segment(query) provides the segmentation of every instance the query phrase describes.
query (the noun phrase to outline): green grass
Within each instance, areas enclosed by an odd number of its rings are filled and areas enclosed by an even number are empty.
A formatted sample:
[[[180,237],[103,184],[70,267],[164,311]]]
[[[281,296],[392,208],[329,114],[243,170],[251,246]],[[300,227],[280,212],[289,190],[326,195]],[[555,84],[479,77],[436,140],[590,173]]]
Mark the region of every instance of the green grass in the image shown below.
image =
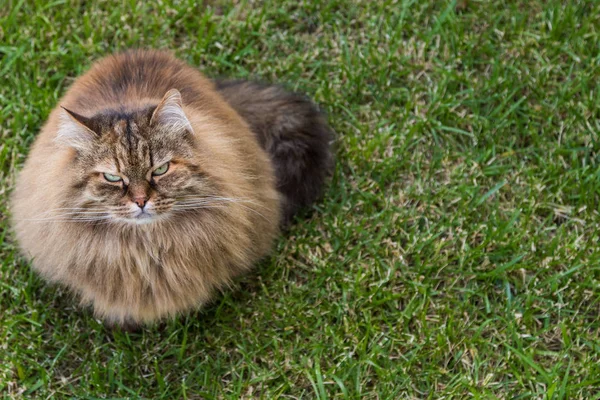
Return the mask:
[[[589,1],[386,1],[213,1],[201,6],[191,0],[154,2],[5,0],[0,9],[0,375],[0,395],[17,398],[279,398],[356,399],[431,398],[600,399],[600,247],[599,242],[600,162],[600,3]],[[14,177],[43,121],[72,80],[103,54],[133,46],[171,49],[209,75],[283,82],[314,97],[323,107],[337,133],[337,170],[325,196],[308,220],[300,221],[279,241],[273,255],[206,309],[133,335],[109,333],[63,289],[47,286],[19,256],[7,223],[7,199]]]

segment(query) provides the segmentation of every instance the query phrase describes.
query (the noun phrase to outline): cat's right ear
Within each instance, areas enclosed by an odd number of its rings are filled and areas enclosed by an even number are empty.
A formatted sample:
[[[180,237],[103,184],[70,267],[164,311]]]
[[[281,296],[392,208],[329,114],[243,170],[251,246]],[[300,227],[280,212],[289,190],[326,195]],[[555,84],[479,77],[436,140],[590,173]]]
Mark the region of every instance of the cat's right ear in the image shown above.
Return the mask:
[[[76,113],[62,106],[61,105],[62,110],[60,112],[60,122],[58,132],[55,141],[61,144],[81,150],[88,148],[91,143],[97,136],[96,132],[92,129],[92,123],[91,119]]]

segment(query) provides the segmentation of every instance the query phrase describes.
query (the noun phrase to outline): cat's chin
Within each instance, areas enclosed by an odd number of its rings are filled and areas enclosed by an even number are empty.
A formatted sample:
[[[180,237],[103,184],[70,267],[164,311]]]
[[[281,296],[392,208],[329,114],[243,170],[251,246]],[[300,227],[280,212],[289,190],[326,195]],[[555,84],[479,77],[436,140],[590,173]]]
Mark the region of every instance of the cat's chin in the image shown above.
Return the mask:
[[[147,225],[155,222],[161,219],[161,216],[147,213],[143,213],[138,215],[127,218],[119,217],[115,218],[116,221],[120,223],[136,225]]]
[[[128,219],[129,222],[139,225],[143,225],[148,224],[154,222],[159,219],[159,216],[154,213],[139,210],[141,211],[138,212],[129,218]]]
[[[149,224],[155,222],[158,218],[154,216],[147,214],[143,214],[141,215],[130,219],[131,222],[136,224],[138,225],[142,225]]]

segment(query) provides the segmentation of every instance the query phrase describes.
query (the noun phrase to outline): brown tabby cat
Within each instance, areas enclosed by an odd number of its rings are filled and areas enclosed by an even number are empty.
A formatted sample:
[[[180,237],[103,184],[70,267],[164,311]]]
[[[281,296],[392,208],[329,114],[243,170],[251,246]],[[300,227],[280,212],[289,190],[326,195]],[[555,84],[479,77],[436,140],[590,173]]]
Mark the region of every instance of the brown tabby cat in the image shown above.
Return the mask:
[[[208,302],[212,294],[269,252],[280,225],[286,225],[299,209],[315,201],[333,164],[330,146],[333,134],[316,107],[307,99],[277,87],[245,82],[211,82],[194,69],[163,51],[132,51],[102,59],[72,85],[39,134],[20,175],[12,199],[13,224],[23,252],[45,279],[64,284],[80,295],[83,303],[92,304],[96,314],[112,325],[133,326],[177,314]]]

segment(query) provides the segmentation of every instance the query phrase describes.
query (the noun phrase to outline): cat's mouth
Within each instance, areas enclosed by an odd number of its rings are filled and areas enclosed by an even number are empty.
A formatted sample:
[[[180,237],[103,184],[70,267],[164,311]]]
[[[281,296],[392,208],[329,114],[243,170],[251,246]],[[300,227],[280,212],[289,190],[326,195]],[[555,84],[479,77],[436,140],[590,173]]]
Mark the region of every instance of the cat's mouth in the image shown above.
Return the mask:
[[[156,215],[147,211],[139,210],[136,214],[132,216],[131,220],[136,223],[138,224],[142,224],[151,222],[155,219]]]
[[[149,202],[140,208],[136,205],[131,204],[129,210],[129,214],[127,220],[130,222],[137,224],[144,224],[152,222],[159,218],[154,208],[154,204],[151,202]]]

